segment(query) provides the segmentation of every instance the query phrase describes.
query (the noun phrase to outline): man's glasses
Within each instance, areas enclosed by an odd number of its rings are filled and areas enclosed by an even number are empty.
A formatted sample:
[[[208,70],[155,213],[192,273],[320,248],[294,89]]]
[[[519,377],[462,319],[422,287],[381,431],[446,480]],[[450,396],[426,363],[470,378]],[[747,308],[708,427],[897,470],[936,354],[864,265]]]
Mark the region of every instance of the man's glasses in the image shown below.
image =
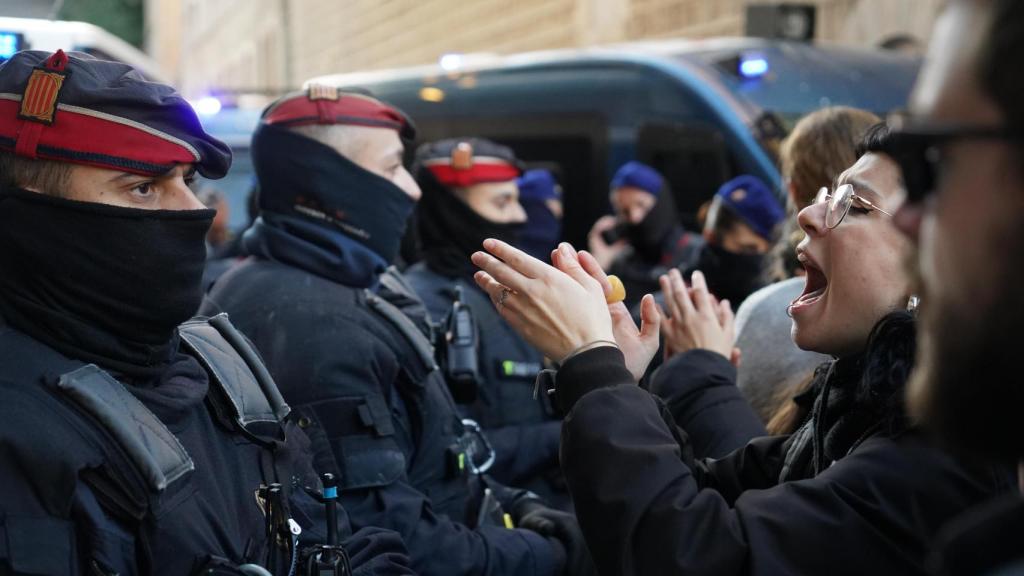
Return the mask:
[[[955,125],[930,125],[910,121],[902,116],[893,116],[887,121],[893,131],[889,140],[879,151],[891,157],[901,168],[907,193],[907,202],[913,204],[922,202],[937,189],[938,176],[942,168],[944,146],[952,142],[968,139],[999,140],[1021,143],[1024,139],[1002,127],[959,126]]]
[[[828,229],[835,229],[844,219],[855,201],[866,210],[871,211],[876,210],[891,217],[892,214],[882,209],[870,201],[854,193],[854,187],[849,184],[840,185],[832,194],[826,186],[820,189],[815,199],[815,204],[827,203],[825,222]]]

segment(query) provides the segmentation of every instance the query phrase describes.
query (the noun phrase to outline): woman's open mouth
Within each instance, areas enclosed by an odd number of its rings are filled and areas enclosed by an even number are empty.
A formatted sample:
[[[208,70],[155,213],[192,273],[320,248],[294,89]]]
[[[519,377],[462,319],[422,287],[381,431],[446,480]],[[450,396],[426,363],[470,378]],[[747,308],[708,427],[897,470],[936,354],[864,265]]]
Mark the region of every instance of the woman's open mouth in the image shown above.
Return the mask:
[[[806,308],[816,303],[823,297],[827,290],[828,285],[828,281],[826,276],[806,254],[802,253],[798,256],[806,271],[804,292],[791,304],[791,314],[803,308]]]

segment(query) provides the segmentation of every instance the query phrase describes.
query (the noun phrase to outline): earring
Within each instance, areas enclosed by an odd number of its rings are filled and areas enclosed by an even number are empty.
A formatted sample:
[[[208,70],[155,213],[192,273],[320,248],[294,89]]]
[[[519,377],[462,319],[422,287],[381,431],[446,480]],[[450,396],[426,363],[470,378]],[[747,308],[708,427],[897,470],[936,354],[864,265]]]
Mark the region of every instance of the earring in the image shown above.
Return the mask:
[[[920,303],[920,299],[917,295],[913,295],[909,298],[906,310],[912,313],[916,313]]]

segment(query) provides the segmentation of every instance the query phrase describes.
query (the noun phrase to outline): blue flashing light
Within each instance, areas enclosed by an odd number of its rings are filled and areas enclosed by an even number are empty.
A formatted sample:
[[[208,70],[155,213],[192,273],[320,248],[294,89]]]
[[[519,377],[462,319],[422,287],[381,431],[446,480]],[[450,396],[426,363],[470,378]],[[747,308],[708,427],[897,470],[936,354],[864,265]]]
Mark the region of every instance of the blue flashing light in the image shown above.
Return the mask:
[[[743,78],[750,79],[760,78],[769,72],[769,65],[766,59],[762,57],[742,57],[739,62],[739,73]]]
[[[213,96],[205,96],[191,103],[196,112],[201,116],[212,116],[218,114],[222,108],[222,102],[217,98]]]
[[[21,49],[21,34],[10,32],[0,32],[0,59],[7,59],[11,57]]]

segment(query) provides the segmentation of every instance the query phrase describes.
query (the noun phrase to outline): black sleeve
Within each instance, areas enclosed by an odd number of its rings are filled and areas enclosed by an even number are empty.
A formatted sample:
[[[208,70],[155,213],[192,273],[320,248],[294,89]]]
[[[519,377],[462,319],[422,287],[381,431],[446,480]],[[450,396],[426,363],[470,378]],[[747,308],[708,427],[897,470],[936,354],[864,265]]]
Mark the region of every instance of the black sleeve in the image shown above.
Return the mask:
[[[615,386],[616,379],[597,374],[591,383],[569,381],[563,372],[557,382],[568,390],[585,390],[564,422],[561,450],[562,463],[589,548],[601,573],[628,575],[694,574],[699,575],[766,574],[856,574],[879,573],[921,574],[927,542],[942,523],[969,503],[990,497],[992,488],[965,472],[948,457],[929,448],[900,445],[889,439],[870,440],[815,479],[788,483],[761,490],[745,490],[732,504],[715,489],[702,489],[681,456],[680,446],[663,419],[654,396],[634,386]],[[615,361],[612,354],[603,355],[605,364]],[[570,369],[569,375],[587,371]]]
[[[728,359],[715,352],[697,349],[673,357],[655,373],[649,390],[665,401],[677,423],[686,431],[691,441],[695,458],[719,458],[741,447],[754,438],[766,435],[766,429],[758,416],[736,386],[737,370]]]

